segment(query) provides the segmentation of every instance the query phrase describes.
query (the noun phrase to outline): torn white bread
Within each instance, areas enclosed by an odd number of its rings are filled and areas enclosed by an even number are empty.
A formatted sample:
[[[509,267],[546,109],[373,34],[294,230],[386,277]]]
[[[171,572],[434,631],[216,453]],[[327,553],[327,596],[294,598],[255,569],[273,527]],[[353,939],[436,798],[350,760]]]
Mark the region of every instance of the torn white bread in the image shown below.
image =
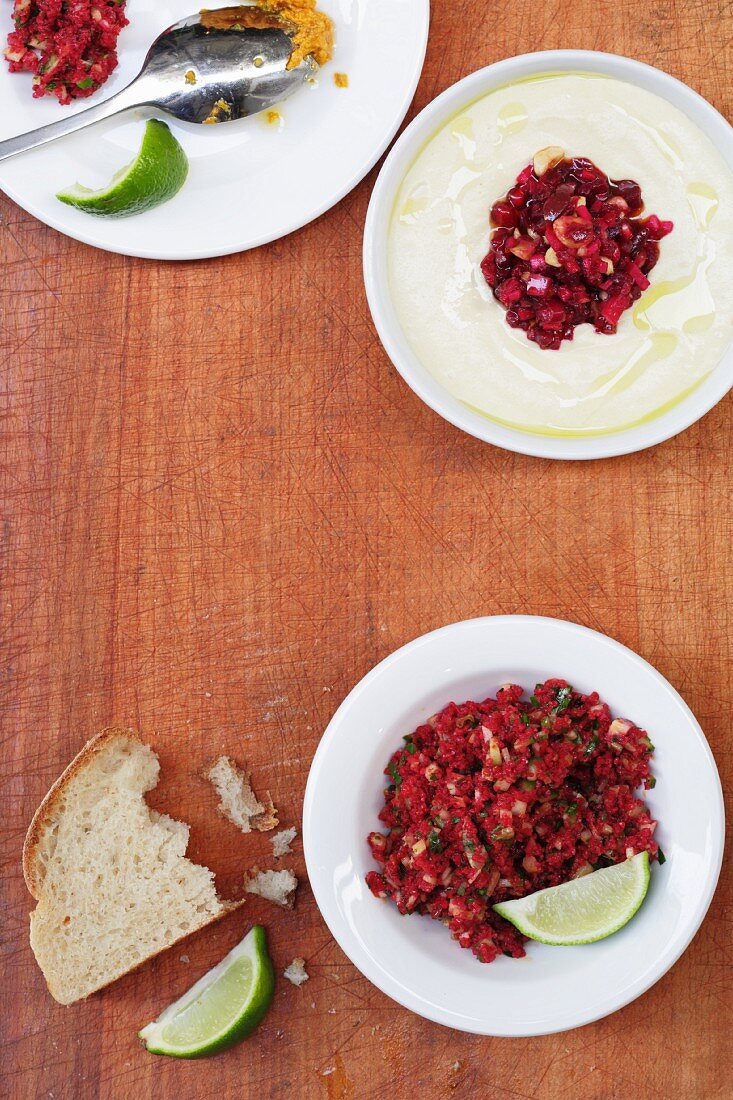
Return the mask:
[[[249,833],[253,828],[259,831],[268,831],[278,826],[278,813],[267,790],[264,803],[259,801],[250,784],[250,776],[243,771],[227,756],[220,756],[207,772],[207,777],[212,783],[219,798],[219,811],[244,833]]]
[[[24,844],[23,869],[28,888],[38,903],[30,918],[30,943],[53,997],[65,1005],[84,998],[200,928],[241,905],[218,898],[212,871],[185,858],[190,827],[148,807],[143,796],[157,785],[159,766],[156,754],[131,731],[107,729],[90,740],[55,783],[34,816]]]
[[[253,867],[251,871],[246,874],[244,880],[244,888],[247,893],[259,896],[284,908],[293,909],[298,882],[294,873],[289,870],[268,870],[262,871],[257,867]]]
[[[294,985],[299,987],[310,979],[305,967],[305,959],[296,956],[283,972],[283,976]]]
[[[271,838],[271,842],[273,849],[274,858],[278,859],[286,856],[292,854],[291,845],[297,834],[297,830],[294,826],[279,832]]]

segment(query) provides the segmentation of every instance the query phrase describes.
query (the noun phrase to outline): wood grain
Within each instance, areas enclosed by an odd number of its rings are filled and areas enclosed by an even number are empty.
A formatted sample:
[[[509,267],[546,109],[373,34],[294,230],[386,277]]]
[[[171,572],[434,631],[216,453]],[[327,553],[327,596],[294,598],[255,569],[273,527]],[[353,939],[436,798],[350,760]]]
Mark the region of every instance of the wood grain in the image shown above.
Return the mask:
[[[163,778],[151,801],[192,822],[191,856],[212,863],[223,892],[237,890],[243,866],[267,853],[267,839],[243,837],[214,814],[213,793],[192,774],[209,755],[224,750],[252,764],[256,784],[271,788],[285,824],[298,823],[309,762],[324,726],[353,683],[392,649],[428,629],[475,614],[530,612],[569,618],[611,634],[657,665],[695,710],[713,747],[726,791],[733,780],[730,719],[732,541],[730,397],[682,436],[641,455],[593,464],[551,463],[502,452],[463,435],[422,406],[390,367],[371,326],[361,282],[359,243],[374,174],[317,223],[270,247],[221,260],[179,265],[148,263],[102,253],[65,239],[0,197],[2,420],[2,791],[4,1091],[13,1098],[205,1100],[209,1098],[485,1097],[500,1100],[717,1098],[731,1095],[731,872],[727,867],[704,927],[677,966],[639,1001],[600,1023],[567,1034],[524,1041],[480,1039],[444,1030],[407,1013],[370,986],[335,947],[304,880],[295,913],[282,915],[258,902],[81,1005],[63,1010],[49,998],[27,943],[28,897],[19,871],[22,837],[39,799],[88,734],[108,723],[130,723],[150,738],[162,757]],[[484,2],[437,0],[425,69],[411,114],[469,70],[529,48],[569,46],[617,51],[664,67],[732,116],[733,8],[727,3]],[[298,953],[307,957],[311,980],[300,990],[280,981],[273,1010],[253,1041],[209,1064],[156,1060],[138,1048],[135,1031],[223,955],[256,916],[268,925],[279,971]]]

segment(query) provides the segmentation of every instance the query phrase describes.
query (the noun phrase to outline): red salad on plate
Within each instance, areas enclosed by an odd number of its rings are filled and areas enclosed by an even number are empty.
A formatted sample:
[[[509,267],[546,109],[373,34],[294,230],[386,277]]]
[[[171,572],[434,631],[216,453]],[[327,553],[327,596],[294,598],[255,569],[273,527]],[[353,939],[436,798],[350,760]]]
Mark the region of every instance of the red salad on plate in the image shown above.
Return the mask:
[[[37,98],[53,94],[62,105],[92,95],[106,80],[118,63],[116,48],[119,33],[128,23],[125,13],[125,0],[14,0],[13,14],[14,26],[8,37],[8,45],[4,53],[11,72],[27,72],[33,74],[33,96]]]
[[[561,679],[547,679],[527,698],[521,686],[508,684],[484,702],[451,703],[404,738],[404,744],[392,754],[385,772],[390,780],[379,817],[387,832],[373,831],[367,839],[379,869],[368,872],[366,882],[375,897],[392,900],[402,914],[424,913],[444,923],[457,942],[488,964],[500,954],[523,957],[525,937],[493,910],[492,905],[576,878],[646,851],[650,859],[663,858],[654,839],[655,823],[641,794],[656,784],[649,767],[654,747],[644,730],[625,719],[615,718],[597,693],[582,695]]]

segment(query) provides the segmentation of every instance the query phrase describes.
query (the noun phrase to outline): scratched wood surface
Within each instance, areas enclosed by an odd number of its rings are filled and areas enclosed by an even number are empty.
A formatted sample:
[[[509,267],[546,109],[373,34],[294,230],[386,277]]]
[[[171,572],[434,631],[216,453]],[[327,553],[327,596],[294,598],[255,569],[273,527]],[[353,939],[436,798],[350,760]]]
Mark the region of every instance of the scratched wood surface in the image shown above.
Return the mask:
[[[681,437],[641,455],[589,465],[554,464],[501,452],[461,434],[420,404],[391,368],[372,329],[361,284],[359,242],[373,175],[310,228],[254,253],[176,267],[100,253],[60,236],[0,197],[2,424],[2,670],[3,1069],[1,1091],[14,1098],[203,1100],[234,1097],[342,1100],[380,1096],[624,1100],[731,1096],[731,874],[726,869],[708,918],[681,962],[645,996],[605,1021],[567,1034],[525,1041],[481,1039],[448,1031],[409,1014],[369,985],[335,946],[312,900],[299,843],[293,864],[303,880],[294,914],[254,904],[77,1007],[61,1008],[49,998],[27,943],[28,897],[19,866],[23,833],[42,794],[87,736],[109,722],[136,725],[162,756],[163,779],[150,801],[192,823],[190,854],[215,868],[221,891],[238,891],[242,869],[268,852],[265,837],[246,838],[214,815],[214,795],[194,773],[213,752],[226,751],[251,763],[256,785],[272,789],[284,824],[298,823],[308,766],[323,728],[343,696],[372,665],[402,643],[440,624],[479,614],[529,612],[565,617],[609,633],[654,662],[694,708],[713,746],[726,790],[731,782],[731,414],[729,398]],[[411,114],[468,71],[531,46],[606,48],[662,66],[732,115],[733,14],[730,3],[575,3],[451,4],[436,2],[426,65]],[[311,980],[299,990],[280,980],[272,1010],[252,1042],[209,1063],[176,1063],[147,1056],[136,1043],[135,1031],[223,955],[255,917],[267,924],[278,970],[297,953],[307,957]]]

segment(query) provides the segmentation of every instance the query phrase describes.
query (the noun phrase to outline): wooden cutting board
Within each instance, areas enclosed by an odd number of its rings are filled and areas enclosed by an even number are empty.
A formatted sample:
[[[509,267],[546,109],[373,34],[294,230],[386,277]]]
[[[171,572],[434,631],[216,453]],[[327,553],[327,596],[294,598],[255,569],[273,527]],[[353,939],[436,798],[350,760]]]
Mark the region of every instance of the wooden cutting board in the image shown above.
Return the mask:
[[[267,838],[242,836],[214,813],[214,795],[195,773],[214,754],[225,751],[251,764],[256,786],[272,790],[284,824],[299,824],[306,773],[318,739],[339,701],[371,666],[404,641],[447,622],[479,614],[530,612],[572,619],[610,634],[655,663],[696,711],[714,750],[726,790],[733,781],[731,754],[731,400],[726,400],[682,436],[643,454],[592,464],[553,463],[500,452],[459,432],[424,407],[390,367],[371,326],[362,286],[359,246],[374,172],[354,193],[308,228],[266,248],[221,260],[178,265],[129,260],[68,241],[0,198],[0,354],[3,376],[2,492],[3,750],[3,1086],[15,1098],[295,1098],[454,1097],[611,1100],[730,1096],[731,874],[727,868],[703,929],[678,965],[640,1000],[604,1021],[571,1033],[524,1041],[481,1039],[449,1031],[412,1016],[369,985],[337,949],[313,904],[299,842],[294,865],[302,880],[296,912],[286,915],[258,901],[79,1006],[63,1009],[49,998],[27,943],[28,897],[19,867],[23,834],[40,797],[89,734],[108,723],[133,724],[156,746],[164,776],[150,801],[192,823],[190,855],[215,867],[222,892],[238,892],[244,868],[268,855]],[[664,67],[732,115],[733,15],[729,4],[530,3],[439,2],[413,114],[453,81],[482,65],[531,48],[582,47],[622,52]],[[296,955],[305,955],[311,980],[299,990],[280,980],[273,1009],[253,1040],[210,1063],[176,1063],[145,1054],[135,1032],[223,955],[255,917],[267,924],[278,971]]]

